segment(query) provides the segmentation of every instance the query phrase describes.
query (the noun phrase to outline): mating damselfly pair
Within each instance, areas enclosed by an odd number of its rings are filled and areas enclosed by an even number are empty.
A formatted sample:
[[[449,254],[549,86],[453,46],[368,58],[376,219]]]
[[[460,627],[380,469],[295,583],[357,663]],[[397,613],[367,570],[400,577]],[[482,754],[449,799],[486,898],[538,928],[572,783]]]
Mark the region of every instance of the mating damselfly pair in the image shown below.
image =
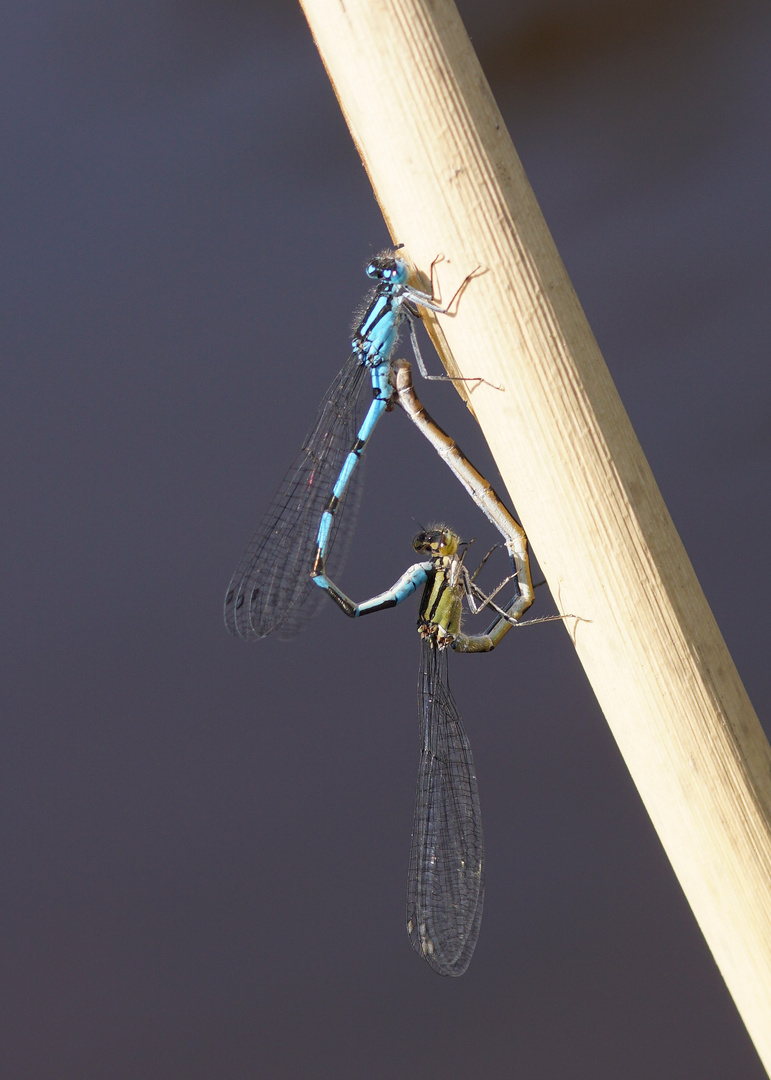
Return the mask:
[[[446,677],[448,651],[489,652],[532,604],[533,592],[525,534],[491,487],[421,405],[413,388],[409,362],[392,359],[402,322],[407,319],[413,350],[423,377],[443,380],[449,376],[428,376],[418,346],[414,327],[422,309],[447,315],[455,299],[443,308],[432,294],[411,286],[408,263],[392,251],[373,258],[365,272],[377,283],[354,334],[350,358],[326,394],[310,432],[232,578],[225,598],[225,623],[240,638],[291,637],[302,628],[325,591],[349,617],[356,617],[395,606],[423,586],[418,624],[421,640],[419,699],[421,750],[408,883],[407,926],[412,945],[440,975],[460,975],[467,969],[478,938],[484,894],[484,847],[475,770],[469,743]],[[413,547],[430,558],[413,565],[391,589],[359,605],[350,600],[326,574],[327,559],[337,539],[337,556],[345,555],[352,533],[341,528],[345,506],[356,508],[360,473],[355,468],[380,417],[398,403],[431,442],[483,512],[502,534],[514,570],[502,585],[514,582],[514,595],[503,607],[481,591],[463,563],[466,547],[447,525],[419,532]],[[464,599],[473,613],[489,607],[496,616],[484,635],[467,635],[461,631],[461,610]],[[369,372],[373,398],[362,422],[358,423],[359,401]]]

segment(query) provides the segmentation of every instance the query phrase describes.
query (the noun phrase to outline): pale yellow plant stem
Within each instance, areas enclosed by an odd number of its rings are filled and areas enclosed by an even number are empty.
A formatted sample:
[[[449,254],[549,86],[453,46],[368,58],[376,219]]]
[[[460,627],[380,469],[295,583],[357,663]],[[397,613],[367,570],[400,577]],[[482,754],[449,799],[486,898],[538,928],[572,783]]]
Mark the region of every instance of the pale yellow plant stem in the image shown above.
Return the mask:
[[[470,271],[482,267],[464,291],[454,317],[439,316],[439,343],[461,372],[503,387],[503,393],[483,384],[470,392],[474,409],[560,610],[581,616],[570,628],[577,652],[677,876],[767,1070],[771,1067],[771,752],[586,321],[453,3],[448,0],[301,0],[311,29],[390,230],[417,268],[425,272],[440,252],[445,258],[435,268],[445,301]],[[730,535],[711,520],[717,559],[728,562]]]

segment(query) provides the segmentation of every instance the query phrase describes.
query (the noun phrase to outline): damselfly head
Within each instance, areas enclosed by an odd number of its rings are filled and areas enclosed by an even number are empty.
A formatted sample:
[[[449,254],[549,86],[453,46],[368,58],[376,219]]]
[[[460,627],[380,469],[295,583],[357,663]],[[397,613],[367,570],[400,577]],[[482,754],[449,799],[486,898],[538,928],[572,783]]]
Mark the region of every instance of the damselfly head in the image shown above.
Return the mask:
[[[453,556],[457,550],[459,538],[448,526],[440,526],[430,529],[421,531],[413,538],[413,547],[415,551],[433,556]]]
[[[366,268],[366,273],[371,278],[389,283],[405,284],[409,276],[409,268],[404,260],[395,256],[391,251],[386,251],[373,258]]]

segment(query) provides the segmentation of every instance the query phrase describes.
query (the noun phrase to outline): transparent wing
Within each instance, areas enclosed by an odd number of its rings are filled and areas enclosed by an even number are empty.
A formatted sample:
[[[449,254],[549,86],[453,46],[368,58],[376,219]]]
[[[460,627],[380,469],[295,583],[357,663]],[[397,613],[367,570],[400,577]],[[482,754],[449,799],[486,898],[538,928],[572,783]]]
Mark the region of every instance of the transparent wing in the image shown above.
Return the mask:
[[[408,880],[407,927],[412,946],[440,975],[459,976],[465,972],[473,955],[480,928],[484,895],[484,845],[477,783],[470,745],[449,687],[447,666],[449,649],[438,650],[429,639],[422,640],[418,692],[421,733],[421,750]]]
[[[330,543],[330,556],[327,560],[327,566],[336,576],[344,568],[352,543],[360,505],[366,471],[366,456],[361,456],[352,474],[333,520]],[[325,591],[311,583],[305,599],[290,607],[288,614],[277,629],[277,637],[282,640],[289,640],[296,636],[325,603]],[[312,542],[307,563],[308,573],[315,553],[318,525],[327,500],[322,500],[323,506],[312,526]],[[339,533],[340,520],[345,515],[345,528]],[[337,477],[336,473],[329,486],[329,495]]]
[[[312,584],[309,576],[315,551],[318,526],[345,457],[353,444],[357,428],[357,404],[368,370],[353,354],[329,389],[320,407],[316,421],[240,561],[228,587],[224,607],[225,623],[230,632],[245,639],[262,638],[276,630],[285,638],[296,634],[315,610],[322,591]],[[356,492],[350,493],[351,485],[358,486],[357,468],[335,518],[330,541],[330,549],[339,529],[345,506],[357,502]],[[319,594],[310,598],[311,590]]]

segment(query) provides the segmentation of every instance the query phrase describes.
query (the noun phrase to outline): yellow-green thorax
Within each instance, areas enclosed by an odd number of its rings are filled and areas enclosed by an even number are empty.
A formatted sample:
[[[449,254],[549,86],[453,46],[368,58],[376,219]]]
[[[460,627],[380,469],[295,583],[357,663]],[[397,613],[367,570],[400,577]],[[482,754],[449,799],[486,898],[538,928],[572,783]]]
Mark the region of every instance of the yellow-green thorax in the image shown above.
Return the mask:
[[[464,555],[458,555],[459,536],[447,527],[442,526],[419,533],[412,542],[415,550],[429,554],[433,565],[433,571],[425,586],[418,616],[418,630],[422,637],[433,637],[439,649],[451,645],[460,632],[462,612],[462,600],[461,573]]]

